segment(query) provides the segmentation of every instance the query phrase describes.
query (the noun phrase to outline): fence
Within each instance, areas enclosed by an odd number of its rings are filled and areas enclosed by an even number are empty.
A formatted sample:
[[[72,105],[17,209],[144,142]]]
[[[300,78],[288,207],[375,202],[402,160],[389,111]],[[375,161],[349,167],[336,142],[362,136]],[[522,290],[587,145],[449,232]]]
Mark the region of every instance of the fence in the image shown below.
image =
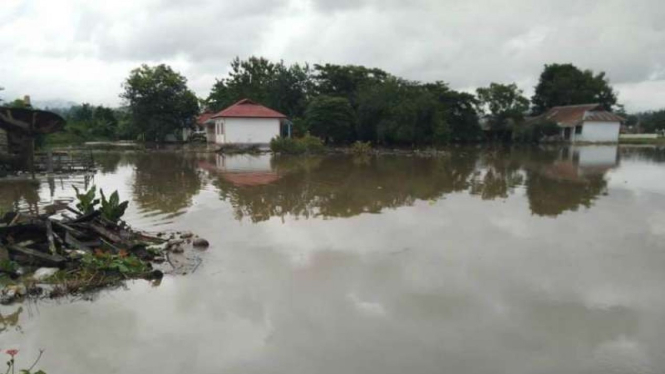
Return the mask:
[[[37,153],[35,155],[35,171],[56,172],[91,171],[95,169],[94,157],[91,151],[53,151],[55,152]]]

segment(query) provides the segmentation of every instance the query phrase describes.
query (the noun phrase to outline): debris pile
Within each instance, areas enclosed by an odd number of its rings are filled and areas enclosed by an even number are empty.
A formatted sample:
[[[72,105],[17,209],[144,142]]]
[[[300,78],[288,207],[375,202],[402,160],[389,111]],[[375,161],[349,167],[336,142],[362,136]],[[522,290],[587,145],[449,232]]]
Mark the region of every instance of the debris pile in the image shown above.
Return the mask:
[[[167,272],[179,270],[168,255],[175,253],[182,254],[187,246],[202,249],[207,248],[207,241],[190,233],[153,235],[133,230],[116,216],[116,222],[105,217],[109,215],[102,209],[91,209],[85,214],[70,207],[64,207],[72,214],[62,213],[57,217],[51,214],[32,216],[11,212],[0,218],[0,282],[6,284],[0,293],[0,302],[9,303],[29,295],[54,297],[117,284],[126,279],[145,279],[157,281]],[[181,263],[188,261],[180,259]]]

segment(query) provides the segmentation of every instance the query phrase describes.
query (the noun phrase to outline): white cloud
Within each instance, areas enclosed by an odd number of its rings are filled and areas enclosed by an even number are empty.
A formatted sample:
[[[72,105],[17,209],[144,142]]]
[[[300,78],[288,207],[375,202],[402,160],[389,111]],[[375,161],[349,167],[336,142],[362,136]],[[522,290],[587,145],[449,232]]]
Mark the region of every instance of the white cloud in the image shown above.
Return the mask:
[[[517,83],[529,94],[544,64],[555,62],[572,62],[581,67],[606,72],[630,111],[665,107],[665,29],[661,21],[665,16],[665,5],[659,0],[630,1],[626,0],[552,0],[535,2],[527,0],[498,3],[488,0],[470,2],[427,0],[409,2],[368,0],[355,1],[303,0],[250,0],[239,3],[199,0],[185,2],[169,0],[102,1],[66,0],[5,0],[0,15],[0,82],[6,89],[2,97],[8,99],[28,93],[40,101],[57,98],[117,105],[121,82],[131,68],[143,63],[169,63],[181,69],[198,95],[205,96],[216,78],[224,75],[232,58],[259,55],[291,62],[358,64],[378,67],[405,78],[428,81],[443,80],[460,89],[470,89],[493,81]]]

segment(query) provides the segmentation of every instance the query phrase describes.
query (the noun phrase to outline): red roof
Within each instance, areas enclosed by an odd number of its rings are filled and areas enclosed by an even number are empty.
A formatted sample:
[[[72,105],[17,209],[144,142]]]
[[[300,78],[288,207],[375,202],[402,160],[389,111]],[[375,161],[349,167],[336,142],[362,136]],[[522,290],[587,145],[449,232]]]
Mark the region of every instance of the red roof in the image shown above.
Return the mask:
[[[215,113],[210,112],[206,112],[204,113],[203,113],[197,117],[196,122],[199,125],[205,125],[207,121],[211,119],[214,114]]]
[[[243,99],[229,107],[213,115],[211,118],[225,118],[229,117],[240,118],[287,118],[285,115],[276,111],[256,103],[248,99]]]
[[[598,104],[585,104],[583,105],[577,105],[553,107],[537,119],[545,119],[555,122],[561,126],[566,127],[575,126],[585,121],[614,122],[623,122],[624,118],[613,113],[603,110],[602,106]]]

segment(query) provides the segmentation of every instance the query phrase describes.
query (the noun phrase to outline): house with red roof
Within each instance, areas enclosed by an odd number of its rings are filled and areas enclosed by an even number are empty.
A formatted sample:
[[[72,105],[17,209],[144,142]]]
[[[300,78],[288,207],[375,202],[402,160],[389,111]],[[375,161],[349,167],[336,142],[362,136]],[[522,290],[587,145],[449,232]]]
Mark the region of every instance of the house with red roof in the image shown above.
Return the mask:
[[[554,122],[561,128],[561,134],[563,139],[573,142],[618,142],[621,123],[625,120],[621,116],[605,110],[600,104],[587,104],[583,105],[574,105],[553,107],[535,120],[544,120]]]
[[[272,138],[280,137],[281,129],[281,124],[287,117],[283,114],[248,99],[243,99],[223,110],[210,116],[205,122],[206,126],[206,135],[208,143],[225,144],[268,144]]]

